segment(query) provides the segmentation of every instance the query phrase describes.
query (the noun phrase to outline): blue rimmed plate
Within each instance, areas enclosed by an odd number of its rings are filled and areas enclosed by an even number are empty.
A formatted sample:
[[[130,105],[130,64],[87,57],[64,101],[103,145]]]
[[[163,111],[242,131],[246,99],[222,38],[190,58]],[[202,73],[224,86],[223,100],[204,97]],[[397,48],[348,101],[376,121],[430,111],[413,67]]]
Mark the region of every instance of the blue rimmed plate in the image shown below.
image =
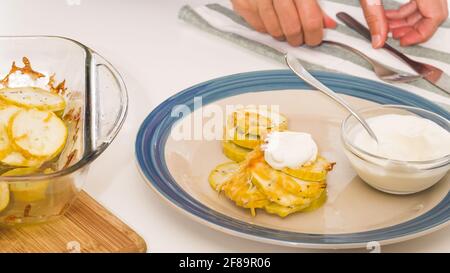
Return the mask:
[[[450,180],[448,176],[429,190],[411,196],[395,196],[379,192],[371,188],[359,179],[344,156],[339,136],[341,122],[347,114],[327,98],[315,91],[288,71],[281,70],[238,74],[205,82],[185,90],[168,99],[151,112],[142,125],[138,133],[135,147],[138,164],[144,178],[153,189],[176,208],[197,220],[212,227],[234,235],[265,242],[292,246],[318,248],[342,248],[365,247],[368,242],[376,241],[382,244],[394,243],[423,235],[443,227],[448,223],[450,216]],[[328,199],[325,205],[316,211],[296,214],[283,219],[260,212],[253,218],[248,211],[237,207],[223,196],[219,196],[209,187],[207,179],[209,173],[217,164],[228,161],[222,153],[220,141],[220,126],[211,126],[224,120],[227,108],[236,105],[266,105],[270,107],[279,107],[279,111],[288,117],[290,130],[309,132],[313,135],[323,155],[338,163],[328,178]],[[316,72],[315,76],[341,94],[354,106],[358,108],[382,104],[396,104],[420,107],[434,112],[450,120],[450,113],[425,99],[391,86],[359,78],[339,74]]]

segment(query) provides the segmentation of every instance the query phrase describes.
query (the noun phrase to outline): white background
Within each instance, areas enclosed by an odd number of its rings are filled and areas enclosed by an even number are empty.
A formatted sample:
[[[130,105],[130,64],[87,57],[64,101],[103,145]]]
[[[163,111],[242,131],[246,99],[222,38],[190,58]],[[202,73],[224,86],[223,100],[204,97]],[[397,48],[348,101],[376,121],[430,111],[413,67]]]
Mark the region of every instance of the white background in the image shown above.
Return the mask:
[[[249,71],[284,68],[280,64],[180,22],[177,18],[178,9],[184,4],[197,5],[211,1],[200,0],[190,1],[136,0],[132,1],[108,0],[2,0],[0,12],[0,35],[59,35],[73,38],[95,49],[112,62],[122,74],[127,85],[130,97],[129,114],[124,127],[115,141],[92,166],[85,188],[93,196],[141,234],[146,241],[150,252],[274,252],[309,251],[263,244],[223,234],[195,222],[174,210],[157,196],[144,182],[138,173],[134,158],[134,140],[139,125],[149,112],[165,99],[183,89],[200,82],[225,75]],[[381,251],[436,252],[450,252],[450,227],[427,236],[404,243],[383,247]],[[77,2],[81,5],[68,5]]]

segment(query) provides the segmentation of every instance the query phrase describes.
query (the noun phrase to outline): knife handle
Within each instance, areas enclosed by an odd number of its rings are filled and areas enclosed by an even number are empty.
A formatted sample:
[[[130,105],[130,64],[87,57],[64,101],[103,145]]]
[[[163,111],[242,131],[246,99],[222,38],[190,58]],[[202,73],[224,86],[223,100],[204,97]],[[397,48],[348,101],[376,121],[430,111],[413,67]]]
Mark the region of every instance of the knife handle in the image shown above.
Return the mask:
[[[370,41],[371,41],[371,34],[368,28],[367,28],[347,13],[345,12],[340,12],[336,15],[338,19],[339,19],[344,23],[350,28],[354,30],[360,34],[365,38]]]
[[[363,25],[354,18],[347,13],[343,12],[340,12],[335,16],[339,19],[350,28],[354,30],[360,34],[365,38],[371,42],[371,34],[368,28]],[[417,62],[411,59],[396,49],[391,46],[386,42],[383,47],[385,49],[408,64],[415,71],[420,74],[424,74],[425,73],[423,64]]]

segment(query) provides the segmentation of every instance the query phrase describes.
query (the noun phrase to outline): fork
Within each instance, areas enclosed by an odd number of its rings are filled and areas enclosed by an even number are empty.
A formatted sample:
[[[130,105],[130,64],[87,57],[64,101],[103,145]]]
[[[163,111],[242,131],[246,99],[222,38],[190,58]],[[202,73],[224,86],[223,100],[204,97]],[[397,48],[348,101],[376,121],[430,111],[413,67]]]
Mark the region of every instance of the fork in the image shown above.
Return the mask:
[[[391,83],[406,83],[415,81],[422,78],[422,76],[396,72],[386,66],[371,58],[364,53],[354,48],[339,42],[332,41],[328,40],[323,40],[321,44],[327,44],[337,46],[343,48],[352,52],[358,55],[363,58],[372,66],[373,70],[378,78],[384,81]]]

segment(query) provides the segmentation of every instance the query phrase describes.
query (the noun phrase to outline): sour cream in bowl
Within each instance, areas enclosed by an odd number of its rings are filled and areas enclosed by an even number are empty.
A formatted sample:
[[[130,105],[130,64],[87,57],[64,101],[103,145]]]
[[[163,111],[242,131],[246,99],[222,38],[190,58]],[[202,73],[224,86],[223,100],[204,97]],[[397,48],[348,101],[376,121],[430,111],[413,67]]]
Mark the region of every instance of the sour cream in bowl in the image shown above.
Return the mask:
[[[356,172],[363,180],[373,187],[382,191],[395,194],[410,194],[422,191],[434,185],[445,177],[450,167],[450,120],[425,110],[413,107],[386,105],[378,107],[360,110],[359,112],[366,120],[378,137],[378,143],[373,140],[352,115],[347,117],[342,124],[341,135],[345,153]]]

